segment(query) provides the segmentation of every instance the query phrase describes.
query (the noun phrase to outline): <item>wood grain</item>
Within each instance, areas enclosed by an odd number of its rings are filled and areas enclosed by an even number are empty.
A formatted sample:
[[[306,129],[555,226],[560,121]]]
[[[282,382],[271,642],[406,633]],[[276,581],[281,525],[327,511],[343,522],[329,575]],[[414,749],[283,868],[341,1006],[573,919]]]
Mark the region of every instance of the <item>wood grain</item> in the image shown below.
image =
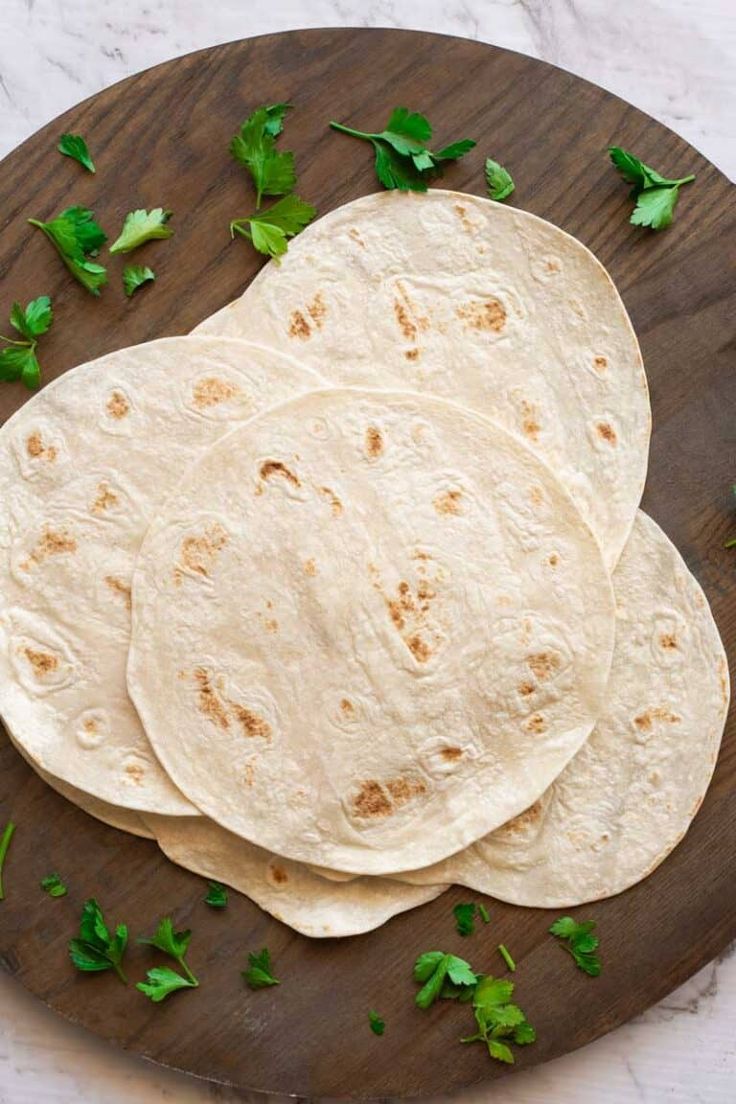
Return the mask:
[[[466,40],[395,30],[316,30],[263,37],[198,52],[131,78],[77,107],[34,136],[3,162],[0,178],[0,261],[6,313],[12,300],[52,294],[57,319],[41,350],[46,380],[91,357],[137,341],[184,332],[241,291],[261,262],[244,242],[229,242],[228,221],[253,207],[245,174],[227,156],[228,140],[244,116],[260,103],[292,99],[285,146],[296,151],[300,194],[325,211],[376,188],[369,150],[326,129],[331,117],[378,129],[396,103],[422,109],[433,121],[439,143],[474,135],[478,148],[446,173],[447,185],[483,195],[482,160],[490,154],[508,166],[516,179],[515,205],[550,219],[586,243],[609,268],[624,297],[641,341],[652,392],[655,436],[644,506],[673,538],[707,591],[730,655],[736,647],[736,556],[721,547],[736,528],[730,485],[736,477],[736,374],[733,370],[735,204],[732,188],[720,173],[674,133],[607,92],[542,62]],[[5,968],[60,1013],[131,1051],[209,1079],[252,1089],[310,1096],[374,1097],[431,1094],[507,1075],[480,1047],[459,1047],[468,1025],[468,1009],[444,1005],[421,1014],[414,1006],[410,970],[416,952],[438,947],[465,955],[482,969],[499,969],[494,946],[503,940],[517,959],[517,996],[538,1031],[538,1043],[519,1052],[517,1068],[525,1068],[585,1044],[659,1000],[721,950],[736,934],[736,886],[730,866],[736,846],[736,728],[731,717],[713,784],[686,840],[647,881],[616,898],[577,912],[598,919],[606,968],[599,980],[585,978],[545,933],[554,913],[487,902],[493,923],[465,941],[455,933],[450,908],[468,892],[458,890],[367,935],[344,941],[310,941],[290,931],[237,894],[222,914],[205,907],[203,881],[169,864],[152,844],[100,826],[43,785],[7,743],[0,750],[0,821],[10,816],[19,824],[6,867],[7,900],[0,905],[0,957]],[[135,935],[150,932],[163,912],[195,930],[189,959],[203,986],[156,1007],[111,975],[82,976],[71,968],[65,951],[83,900],[94,893],[110,921],[126,920]],[[162,205],[173,209],[174,239],[148,246],[134,259],[153,266],[159,281],[128,302],[119,278],[125,259],[110,260],[111,284],[97,301],[71,280],[42,235],[27,225],[26,217],[50,218],[72,202],[91,206],[112,239],[129,208]],[[673,227],[658,235],[629,226],[627,189],[606,161],[608,144],[627,146],[666,174],[697,173],[697,183],[683,192]],[[239,979],[246,953],[268,944],[284,984],[279,988],[252,994]],[[58,135],[66,130],[85,134],[99,170],[94,178],[54,152]],[[48,871],[59,870],[71,888],[68,897],[53,902],[37,886]],[[135,981],[158,959],[147,948],[131,946],[127,969]],[[0,413],[6,417],[28,397],[20,385],[2,385]],[[389,1024],[383,1039],[368,1031],[367,1010],[376,1007]]]

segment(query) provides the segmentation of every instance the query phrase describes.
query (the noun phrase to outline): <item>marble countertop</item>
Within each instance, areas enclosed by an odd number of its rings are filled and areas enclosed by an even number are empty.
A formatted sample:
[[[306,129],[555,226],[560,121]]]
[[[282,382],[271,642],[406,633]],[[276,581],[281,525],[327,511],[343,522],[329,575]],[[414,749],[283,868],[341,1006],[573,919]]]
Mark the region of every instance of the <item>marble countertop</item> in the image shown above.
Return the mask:
[[[6,153],[42,125],[78,101],[129,74],[190,50],[250,35],[307,26],[349,25],[411,27],[472,37],[540,57],[579,74],[624,97],[678,131],[732,178],[736,175],[736,6],[732,0],[491,0],[269,0],[268,4],[253,0],[67,0],[0,0],[0,156]],[[632,1104],[725,1104],[736,1099],[736,946],[732,948],[648,1013],[579,1052],[486,1089],[461,1094],[462,1104]],[[246,1099],[133,1059],[58,1018],[0,972],[0,1104],[199,1104]]]

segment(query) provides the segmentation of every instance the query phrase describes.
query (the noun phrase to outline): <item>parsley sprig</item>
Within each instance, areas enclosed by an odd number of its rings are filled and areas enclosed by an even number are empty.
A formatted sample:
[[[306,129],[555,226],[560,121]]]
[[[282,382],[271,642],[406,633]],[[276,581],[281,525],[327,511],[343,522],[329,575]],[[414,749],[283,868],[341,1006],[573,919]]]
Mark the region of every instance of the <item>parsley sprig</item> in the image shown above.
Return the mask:
[[[176,990],[187,987],[198,987],[199,982],[190,969],[185,958],[192,935],[191,930],[175,931],[171,917],[166,917],[161,919],[153,936],[138,938],[137,943],[155,947],[175,960],[186,976],[181,975],[168,967],[155,967],[147,971],[147,981],[138,983],[135,987],[155,1002],[160,1002]]]
[[[203,901],[211,907],[217,909],[222,909],[226,907],[228,902],[228,892],[226,887],[217,881],[210,880],[208,883],[208,892]]]
[[[107,275],[105,267],[89,259],[97,256],[108,237],[94,219],[94,213],[89,209],[78,205],[64,210],[56,218],[46,222],[30,218],[28,222],[42,231],[54,245],[65,265],[78,282],[92,294],[99,295],[100,290],[107,282]]]
[[[259,954],[249,953],[248,958],[248,967],[240,973],[250,988],[255,990],[272,986],[279,985],[280,981],[273,975],[269,949],[264,947]]]
[[[157,207],[150,211],[139,209],[130,212],[126,215],[120,235],[110,247],[110,254],[126,253],[136,249],[148,241],[170,238],[174,232],[168,224],[173,212]]]
[[[260,209],[262,196],[285,195],[292,191],[296,182],[296,175],[293,152],[277,150],[276,139],[282,132],[284,116],[292,106],[286,102],[258,108],[245,120],[230,144],[230,153],[237,162],[245,166],[252,176],[256,189],[256,209]]]
[[[423,985],[414,998],[418,1008],[427,1009],[440,997],[463,999],[463,990],[470,998],[478,979],[468,962],[454,955],[438,951],[429,951],[419,956],[415,963],[413,973],[414,979]]]
[[[456,929],[461,936],[465,937],[470,935],[474,932],[475,926],[475,918],[477,909],[476,904],[472,903],[459,903],[453,907],[453,912],[456,923]]]
[[[572,956],[578,968],[590,976],[595,978],[601,974],[601,962],[596,952],[599,945],[599,938],[592,933],[597,924],[593,921],[586,921],[578,924],[573,918],[565,916],[558,919],[549,927],[549,932],[559,938],[562,944]]]
[[[634,155],[618,147],[610,147],[608,151],[612,162],[626,181],[633,185],[630,195],[637,201],[629,221],[634,225],[660,230],[669,226],[672,221],[681,186],[695,180],[694,173],[678,179],[667,179],[640,160]]]
[[[379,1014],[374,1010],[369,1010],[369,1023],[371,1031],[376,1035],[381,1036],[384,1034],[386,1025],[385,1022]]]
[[[155,272],[147,266],[129,265],[124,268],[122,276],[123,287],[125,292],[126,297],[130,298],[138,288],[149,282],[156,280]]]
[[[12,339],[0,335],[0,341],[6,342],[6,347],[0,349],[0,380],[14,380],[21,379],[28,389],[36,389],[40,384],[40,366],[36,354],[36,349],[39,337],[48,331],[53,321],[53,312],[50,298],[46,295],[30,301],[24,309],[17,301],[13,303],[10,315],[10,324],[21,336],[22,340]]]
[[[67,895],[67,888],[58,873],[54,872],[41,879],[40,886],[50,897],[59,897]]]
[[[0,838],[0,900],[4,900],[3,872],[3,868],[13,834],[15,830],[15,825],[12,821],[8,821]]]
[[[79,162],[90,173],[94,174],[96,170],[94,163],[90,155],[85,139],[80,135],[66,133],[61,135],[57,148],[60,153]]]
[[[335,130],[372,143],[375,156],[375,171],[380,182],[388,189],[423,192],[427,190],[428,181],[440,172],[444,163],[459,159],[476,145],[473,139],[462,139],[434,152],[426,145],[432,138],[432,128],[427,118],[419,112],[412,112],[404,107],[395,107],[392,112],[386,127],[382,132],[364,132],[334,121],[329,124]]]
[[[316,209],[295,195],[289,195],[278,201],[265,211],[258,212],[246,218],[235,219],[230,222],[230,231],[232,239],[238,234],[248,239],[259,252],[277,258],[286,253],[288,246],[288,239],[299,233],[314,217]]]
[[[126,925],[120,924],[116,927],[114,935],[110,933],[99,905],[95,899],[91,898],[84,903],[80,922],[79,936],[70,940],[69,949],[71,960],[78,970],[88,972],[99,972],[113,969],[124,984],[128,983],[121,964],[128,940],[128,930]]]
[[[489,197],[494,200],[500,202],[506,199],[515,189],[515,184],[509,172],[497,162],[487,157],[485,164],[485,175]]]
[[[487,1045],[490,1057],[508,1064],[513,1064],[515,1059],[510,1044],[527,1045],[536,1041],[536,1032],[528,1022],[522,1009],[510,1001],[514,991],[514,982],[488,976],[481,979],[475,988],[473,996],[473,1008],[478,1030],[474,1035],[463,1038],[460,1042],[467,1043],[481,1041]]]

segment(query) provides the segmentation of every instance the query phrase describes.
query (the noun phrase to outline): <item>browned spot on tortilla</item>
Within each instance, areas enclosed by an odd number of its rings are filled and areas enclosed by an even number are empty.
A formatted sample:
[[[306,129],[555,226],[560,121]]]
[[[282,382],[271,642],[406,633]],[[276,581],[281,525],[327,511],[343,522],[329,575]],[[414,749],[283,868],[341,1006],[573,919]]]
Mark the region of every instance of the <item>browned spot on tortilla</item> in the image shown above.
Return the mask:
[[[57,669],[59,665],[58,657],[50,653],[34,649],[27,645],[23,650],[24,654],[33,668],[34,674],[39,678]]]
[[[218,522],[209,524],[202,536],[191,536],[184,539],[181,548],[181,561],[186,569],[203,577],[209,577],[210,571],[214,565],[221,550],[228,543],[228,535],[224,529]],[[176,567],[173,574],[176,585],[181,585],[183,574],[182,567]]]
[[[30,554],[28,559],[21,564],[22,570],[29,571],[31,563],[39,564],[49,557],[66,553],[74,553],[77,548],[77,541],[65,530],[54,531],[46,527],[39,541]]]
[[[549,652],[539,652],[531,655],[527,657],[527,664],[536,678],[540,681],[545,681],[551,677],[560,667],[560,659],[556,654]]]
[[[125,766],[125,771],[127,775],[129,775],[136,784],[140,784],[142,782],[145,772],[143,766],[132,763]]]
[[[473,300],[456,309],[456,315],[471,328],[480,331],[489,331],[497,333],[501,332],[506,324],[507,314],[503,304],[497,299],[491,298],[485,301]]]
[[[728,668],[725,661],[722,657],[719,661],[718,667],[719,679],[723,703],[727,704],[729,696],[728,691],[728,680],[727,676]]]
[[[288,876],[286,870],[282,867],[273,863],[270,866],[271,875],[274,882],[279,885],[285,884],[288,880]]]
[[[376,459],[382,454],[384,445],[381,432],[376,426],[370,426],[366,429],[365,436],[365,451],[369,459]]]
[[[369,780],[363,782],[358,793],[353,799],[352,804],[354,814],[360,817],[369,818],[383,817],[392,814],[392,805],[381,785],[376,780]]]
[[[528,696],[533,693],[535,689],[535,685],[531,682],[525,680],[519,684],[518,688],[518,692],[523,696]]]
[[[114,390],[109,397],[106,408],[110,416],[117,420],[120,420],[129,414],[130,406],[128,400],[122,392],[118,390]]]
[[[348,235],[358,244],[363,248],[365,248],[365,243],[357,228],[349,228]]]
[[[454,762],[463,757],[464,753],[462,748],[453,746],[448,746],[441,749],[440,754],[443,759],[448,762]]]
[[[290,318],[289,333],[290,336],[302,340],[306,340],[310,338],[311,334],[311,328],[305,316],[301,310],[294,310],[291,314]]]
[[[414,797],[423,795],[426,791],[427,787],[422,779],[403,776],[399,776],[386,782],[386,786],[396,807],[401,807]]]
[[[343,698],[340,702],[340,709],[342,713],[346,716],[350,716],[354,715],[355,711],[355,707],[349,699]]]
[[[230,724],[225,705],[212,685],[209,673],[202,667],[196,667],[193,673],[193,677],[198,690],[198,705],[199,711],[217,726],[223,730],[229,730]]]
[[[539,713],[534,713],[523,724],[524,729],[530,733],[539,734],[543,733],[546,729],[547,726],[544,717]]]
[[[127,608],[131,610],[131,587],[118,577],[107,575],[104,580],[108,587],[115,593],[121,596],[124,600]]]
[[[522,418],[522,429],[525,435],[535,442],[538,440],[539,433],[541,429],[536,409],[533,404],[523,399],[521,404]]]
[[[243,780],[246,786],[251,787],[253,786],[255,775],[255,769],[252,763],[248,763],[245,768]]]
[[[542,801],[538,800],[515,818],[508,822],[503,828],[504,833],[515,834],[522,831],[531,825],[535,824],[541,817],[543,808]]]
[[[434,508],[439,515],[453,515],[457,516],[462,514],[461,504],[462,492],[458,489],[451,489],[436,496],[433,501]]]
[[[299,480],[295,473],[282,462],[274,460],[268,460],[261,463],[260,472],[261,479],[266,480],[274,476],[281,477],[297,488],[301,485]]]
[[[602,373],[607,369],[608,362],[606,356],[598,355],[594,357],[593,365],[597,372]]]
[[[660,636],[660,644],[663,649],[668,650],[678,650],[678,641],[675,633],[662,633]]]
[[[304,563],[304,570],[305,574],[311,577],[316,576],[317,572],[316,564],[313,558],[309,558]]]
[[[607,422],[600,422],[596,424],[596,431],[601,438],[611,445],[616,445],[617,441],[617,436],[615,431],[611,425]]]
[[[271,727],[266,720],[253,711],[236,703],[230,702],[231,709],[247,737],[271,738]]]
[[[111,491],[108,484],[104,480],[98,484],[97,491],[97,495],[89,511],[97,516],[107,510],[110,506],[115,505],[119,500],[118,495]]]
[[[94,718],[88,717],[83,722],[83,727],[85,731],[90,734],[96,734],[98,731],[98,723]]]
[[[217,377],[209,377],[198,380],[193,389],[193,403],[199,409],[205,409],[231,399],[239,393],[239,389],[231,382]]]
[[[388,607],[390,616],[397,629],[402,630],[405,624],[400,602],[396,599],[388,600]]]
[[[555,567],[559,561],[559,557],[557,553],[551,553],[548,557],[547,561],[550,566]]]
[[[272,633],[276,633],[278,630],[278,622],[276,619],[268,618],[264,620],[264,626],[267,632]]]
[[[544,499],[542,489],[537,486],[531,487],[530,496],[530,501],[534,506],[538,506],[542,504]]]
[[[404,355],[406,359],[413,361],[418,359],[420,350],[416,347],[414,347],[405,351]]]
[[[34,459],[42,457],[49,462],[54,462],[57,456],[57,450],[55,446],[44,446],[40,431],[34,431],[28,437],[26,441],[26,447],[28,455]]]
[[[343,512],[343,506],[341,501],[335,493],[328,487],[319,487],[318,492],[320,496],[329,501],[332,513],[334,517],[339,517]]]
[[[311,303],[307,306],[307,310],[316,327],[321,330],[327,313],[327,307],[321,292],[317,292],[314,297]]]
[[[556,260],[552,259],[548,259],[545,263],[545,267],[547,271],[552,273],[560,271],[560,265]]]
[[[677,723],[681,720],[680,716],[665,708],[657,707],[648,710],[634,718],[634,724],[642,731],[650,731],[654,720],[661,720],[672,724]]]
[[[412,319],[405,305],[398,298],[394,298],[394,311],[397,322],[402,333],[407,340],[416,341],[418,331],[416,325]]]
[[[406,640],[407,646],[417,661],[421,663],[427,662],[432,654],[431,648],[428,644],[418,633],[415,633]]]

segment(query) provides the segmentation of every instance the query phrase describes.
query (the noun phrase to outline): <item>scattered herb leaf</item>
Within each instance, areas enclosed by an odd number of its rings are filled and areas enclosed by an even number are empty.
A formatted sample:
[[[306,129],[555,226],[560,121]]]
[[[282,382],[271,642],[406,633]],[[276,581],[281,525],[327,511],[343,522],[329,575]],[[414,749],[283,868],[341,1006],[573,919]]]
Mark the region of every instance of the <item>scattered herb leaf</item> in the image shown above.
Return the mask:
[[[122,276],[123,285],[126,297],[130,298],[139,287],[156,279],[155,273],[148,266],[129,265],[124,268]]]
[[[148,212],[144,209],[138,209],[130,212],[126,215],[120,235],[110,247],[110,254],[130,252],[151,240],[169,239],[174,232],[167,224],[172,215],[172,211],[157,207]]]
[[[408,191],[427,191],[427,180],[439,172],[444,162],[458,159],[475,146],[475,140],[465,139],[453,143],[436,152],[429,149],[426,144],[432,137],[432,128],[426,117],[417,112],[410,112],[406,107],[396,107],[392,112],[385,130],[378,132],[363,132],[334,121],[329,124],[333,129],[357,138],[371,142],[375,153],[375,169],[378,179],[386,188]]]
[[[453,907],[453,912],[456,922],[456,929],[460,935],[464,937],[471,935],[474,931],[474,923],[476,912],[476,905],[473,903],[459,903]]]
[[[230,152],[234,159],[247,168],[253,179],[256,189],[256,209],[260,208],[263,195],[285,195],[293,190],[296,180],[293,152],[277,150],[275,140],[282,132],[284,116],[292,105],[283,103],[258,108],[244,122],[230,144]]]
[[[572,917],[561,917],[552,924],[548,931],[561,940],[562,944],[570,953],[579,969],[593,977],[599,976],[601,972],[601,962],[596,952],[599,945],[599,938],[591,933],[596,926],[595,921],[586,921],[578,924]]]
[[[226,907],[228,902],[228,892],[226,887],[219,882],[210,880],[208,883],[209,889],[204,901],[208,905],[213,908],[222,909]]]
[[[79,937],[69,940],[69,950],[71,959],[76,968],[82,971],[97,972],[114,969],[122,981],[127,984],[127,980],[121,965],[128,938],[127,926],[123,924],[118,925],[112,937],[105,923],[100,907],[95,899],[89,899],[84,903],[80,923]]]
[[[479,903],[477,907],[480,917],[483,923],[486,924],[490,922],[490,917],[488,911],[486,907],[483,903]]]
[[[153,946],[175,959],[187,976],[191,984],[198,985],[197,981],[186,963],[185,958],[191,938],[191,930],[174,931],[172,918],[167,916],[161,919],[154,935],[150,937],[139,937],[136,941],[140,944]]]
[[[632,184],[631,198],[636,198],[637,202],[630,219],[631,224],[659,230],[666,228],[671,224],[681,185],[691,182],[696,178],[693,174],[677,179],[668,179],[641,161],[634,155],[618,147],[610,147],[608,151],[612,162],[626,181]]]
[[[3,868],[11,840],[15,829],[15,825],[12,821],[8,821],[0,838],[0,900],[4,900],[3,872]]]
[[[28,342],[35,342],[37,338],[47,332],[53,322],[53,313],[50,297],[42,296],[29,302],[24,310],[17,301],[13,303],[10,316],[10,323]]]
[[[192,988],[198,986],[197,979],[185,978],[169,967],[153,967],[147,971],[147,981],[136,983],[136,989],[144,993],[152,1001],[158,1003],[177,990],[188,987]]]
[[[428,1009],[439,997],[462,997],[459,990],[476,985],[478,978],[468,963],[459,957],[439,951],[431,951],[418,956],[413,971],[414,980],[422,984],[422,988],[416,993],[415,1002],[421,1009]],[[445,988],[448,981],[458,989],[458,993]]]
[[[485,163],[485,175],[489,197],[499,202],[504,200],[514,192],[515,184],[510,174],[502,165],[488,157]]]
[[[81,135],[74,135],[69,133],[61,134],[60,142],[57,147],[60,153],[77,161],[93,175],[96,171],[85,140]]]
[[[504,944],[500,944],[498,947],[498,951],[511,972],[515,972],[516,968],[516,964],[508,950]]]
[[[258,989],[280,984],[279,980],[275,978],[272,972],[272,966],[269,952],[266,947],[258,954],[248,953],[248,968],[241,972],[244,979],[250,988]]]
[[[380,1036],[384,1034],[385,1030],[385,1022],[375,1010],[369,1010],[369,1021],[370,1027],[374,1034]]]
[[[25,340],[19,341],[0,335],[0,341],[6,342],[6,347],[0,349],[0,379],[5,381],[21,379],[29,389],[36,389],[40,384],[40,367],[36,354],[37,339],[48,330],[54,318],[49,296],[42,296],[29,302],[24,310],[18,302],[13,303],[10,314],[10,323]]]
[[[249,239],[257,251],[275,258],[282,256],[287,251],[288,245],[287,239],[299,233],[314,217],[316,209],[295,195],[287,195],[266,210],[245,218],[232,220],[230,224],[231,238],[237,233]]]
[[[54,245],[67,268],[78,281],[92,294],[99,295],[100,288],[107,283],[106,268],[88,259],[95,256],[108,238],[94,219],[94,213],[86,208],[77,206],[65,209],[59,216],[48,222],[32,219],[27,220],[30,224],[42,230]]]
[[[509,1044],[526,1045],[535,1041],[537,1035],[518,1005],[511,1003],[515,983],[504,979],[490,977],[481,978],[475,988],[473,998],[474,1013],[478,1030],[476,1034],[462,1039],[463,1043],[479,1041],[485,1042],[491,1058],[510,1064],[514,1064],[514,1056]]]
[[[60,897],[67,894],[67,887],[62,881],[58,873],[54,872],[44,877],[40,883],[41,888],[51,897]]]

